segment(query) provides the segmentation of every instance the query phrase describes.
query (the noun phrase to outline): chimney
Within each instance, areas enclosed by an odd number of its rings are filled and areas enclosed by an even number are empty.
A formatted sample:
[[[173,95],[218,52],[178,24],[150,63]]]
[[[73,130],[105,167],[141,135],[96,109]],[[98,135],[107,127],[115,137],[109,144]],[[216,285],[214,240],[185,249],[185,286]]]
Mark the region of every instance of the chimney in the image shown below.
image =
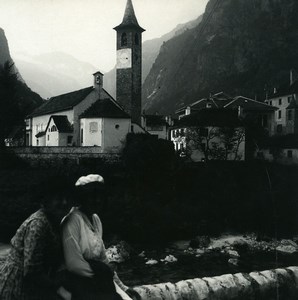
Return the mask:
[[[290,85],[292,85],[294,81],[293,76],[293,69],[291,69],[290,72]]]
[[[242,106],[238,106],[238,117],[240,120],[243,116],[243,107]]]
[[[191,114],[191,110],[190,106],[187,106],[186,110],[185,111],[185,115],[190,115]]]
[[[211,107],[212,109],[212,105],[210,99],[207,99],[206,104],[206,108],[210,109]]]
[[[97,72],[93,74],[94,78],[94,88],[100,98],[100,94],[103,88],[103,74],[101,72],[97,71]]]
[[[277,90],[275,86],[274,88],[274,91],[273,91],[275,95],[277,92]]]

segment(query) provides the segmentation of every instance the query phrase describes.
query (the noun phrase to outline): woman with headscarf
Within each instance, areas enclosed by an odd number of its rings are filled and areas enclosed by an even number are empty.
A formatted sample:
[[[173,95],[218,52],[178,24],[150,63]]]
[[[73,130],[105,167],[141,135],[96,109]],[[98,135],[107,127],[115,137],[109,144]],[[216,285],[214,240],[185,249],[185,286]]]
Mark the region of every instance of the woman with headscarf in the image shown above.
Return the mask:
[[[67,291],[62,287],[62,283],[57,281],[55,278],[56,271],[61,261],[62,255],[59,231],[59,226],[62,218],[67,211],[65,194],[63,193],[66,184],[59,179],[49,179],[46,185],[42,185],[43,192],[41,208],[24,221],[17,231],[11,242],[11,247],[8,254],[0,264],[0,300],[34,300],[41,299],[45,300],[62,299],[58,294],[64,295],[68,295]]]
[[[101,221],[95,212],[95,205],[103,201],[104,193],[104,181],[103,177],[97,174],[92,174],[79,178],[75,184],[75,192],[80,206],[73,208],[63,221],[63,244],[66,269],[69,271],[70,277],[68,288],[72,294],[72,299],[81,300],[81,299],[112,300],[126,300],[131,299],[125,291],[133,295],[134,291],[123,285],[116,274],[110,267],[102,237],[103,233]]]

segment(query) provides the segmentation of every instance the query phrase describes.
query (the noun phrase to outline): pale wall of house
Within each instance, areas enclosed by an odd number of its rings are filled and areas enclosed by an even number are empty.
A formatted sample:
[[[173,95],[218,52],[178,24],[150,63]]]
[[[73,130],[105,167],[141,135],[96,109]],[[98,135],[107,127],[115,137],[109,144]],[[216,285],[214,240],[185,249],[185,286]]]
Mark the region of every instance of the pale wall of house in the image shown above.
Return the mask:
[[[103,151],[105,152],[116,153],[120,152],[123,147],[125,142],[126,136],[130,131],[131,127],[131,123],[130,119],[123,119],[105,118],[103,121]]]
[[[155,135],[160,139],[168,139],[168,135],[166,126],[164,126],[163,125],[162,130],[149,130],[147,127],[146,129],[151,135]]]
[[[102,146],[102,118],[84,118],[80,120],[81,124],[81,130],[83,130],[83,137],[82,141],[81,146]],[[96,123],[97,125],[97,131],[94,131],[94,127],[90,129],[90,123]]]
[[[261,149],[260,151],[256,153],[256,157],[263,158],[266,160],[271,161],[271,162],[274,161],[284,164],[298,164],[298,149],[281,149],[277,157],[274,158],[274,157],[270,150],[268,149]],[[291,156],[290,154],[291,152]]]
[[[75,116],[73,125],[74,133],[74,142],[76,146],[80,146],[80,121],[79,116],[86,110],[95,102],[100,99],[109,98],[111,97],[103,90],[98,91],[94,89],[94,90],[89,93],[86,98],[77,105],[74,108],[74,116]]]
[[[293,96],[292,95],[287,95],[285,96],[272,98],[267,100],[266,101],[267,104],[274,106],[278,108],[279,109],[275,111],[274,120],[273,125],[274,123],[274,127],[273,129],[274,133],[277,133],[277,127],[278,125],[282,126],[282,132],[279,132],[285,134],[287,133],[286,126],[286,109],[290,103]],[[297,100],[297,95],[294,95],[294,96]]]
[[[36,137],[35,137],[37,133],[45,130],[49,120],[52,115],[66,115],[68,119],[68,120],[71,124],[73,123],[73,119],[74,113],[72,109],[70,110],[69,110],[58,112],[40,116],[34,117],[32,119],[32,141],[31,145],[33,146],[37,146],[37,141]]]

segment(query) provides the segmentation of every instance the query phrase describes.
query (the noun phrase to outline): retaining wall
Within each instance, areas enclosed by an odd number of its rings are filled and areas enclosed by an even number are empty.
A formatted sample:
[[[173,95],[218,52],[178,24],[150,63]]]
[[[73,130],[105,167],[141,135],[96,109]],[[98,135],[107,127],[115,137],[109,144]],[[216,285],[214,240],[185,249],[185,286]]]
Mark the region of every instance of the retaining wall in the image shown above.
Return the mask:
[[[200,279],[192,279],[180,281],[174,284],[170,283],[162,283],[154,285],[149,285],[139,286],[134,289],[141,295],[142,300],[215,300],[219,299],[256,300],[298,300],[298,267],[287,267],[289,268],[278,269],[259,272],[253,272],[249,274],[239,273],[233,275],[229,274],[213,277],[207,277]]]
[[[121,162],[120,154],[114,153],[102,153],[101,147],[97,147],[93,146],[94,147],[10,147],[6,154],[9,160],[9,155],[14,154],[32,166],[57,165],[74,164],[78,165],[84,162],[89,161],[94,161],[103,163],[108,164],[116,164]]]

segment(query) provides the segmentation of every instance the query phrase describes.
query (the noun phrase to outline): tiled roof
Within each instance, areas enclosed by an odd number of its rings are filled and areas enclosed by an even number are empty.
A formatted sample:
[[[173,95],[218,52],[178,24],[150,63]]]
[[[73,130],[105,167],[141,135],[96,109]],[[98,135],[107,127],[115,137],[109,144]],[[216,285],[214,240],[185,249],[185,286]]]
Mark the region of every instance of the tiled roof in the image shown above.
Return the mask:
[[[44,136],[46,133],[45,131],[40,131],[42,132],[38,132],[35,136],[37,138]]]
[[[106,98],[107,99],[100,99],[98,100],[94,103],[86,110],[80,115],[80,118],[130,118],[130,116],[110,99]]]
[[[237,109],[239,106],[243,108],[244,111],[273,111],[279,109],[275,107],[262,102],[257,101],[252,99],[241,96],[237,96],[230,102],[224,106],[224,108],[233,109]]]
[[[211,97],[207,98],[203,98],[192,103],[177,110],[176,113],[179,114],[179,113],[184,111],[188,106],[190,107],[192,112],[200,110],[206,108],[208,102],[210,108],[219,108],[223,107],[231,101],[233,100],[233,98],[225,93],[224,92],[220,92],[209,96]]]
[[[294,109],[298,107],[297,103],[296,102],[293,98],[292,100],[286,109]]]
[[[225,127],[225,126],[229,127],[242,126],[242,122],[239,120],[237,111],[233,110],[219,109],[218,108],[214,109],[211,108],[207,109],[206,108],[199,111],[183,117],[178,122],[176,126],[180,127],[183,126],[212,126]]]
[[[167,125],[167,122],[165,121],[163,116],[157,115],[146,115],[144,116],[146,120],[146,126],[162,126]]]
[[[65,94],[64,94],[57,96],[51,98],[42,105],[32,112],[29,116],[29,117],[33,117],[41,115],[50,114],[55,112],[67,110],[72,108],[78,104],[83,100],[84,100],[89,93],[93,90],[93,87],[89,87],[87,88],[81,89],[76,91]]]
[[[281,97],[289,95],[298,94],[298,80],[296,80],[290,85],[285,85],[278,88],[276,93],[274,93],[270,94],[269,98],[271,99],[279,97]]]

